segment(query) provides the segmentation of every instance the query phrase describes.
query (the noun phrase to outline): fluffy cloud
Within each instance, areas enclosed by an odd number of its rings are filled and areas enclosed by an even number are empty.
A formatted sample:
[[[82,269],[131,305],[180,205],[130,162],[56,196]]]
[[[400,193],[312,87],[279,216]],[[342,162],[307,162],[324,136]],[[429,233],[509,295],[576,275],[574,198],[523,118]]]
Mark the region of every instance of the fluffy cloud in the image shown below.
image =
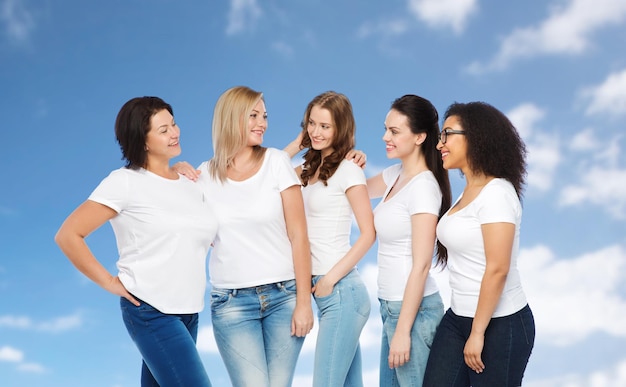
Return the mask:
[[[586,112],[588,115],[597,114],[607,114],[613,116],[622,116],[626,115],[626,68],[618,72],[610,74],[602,84],[582,90],[581,94],[584,98],[588,98],[590,102]]]
[[[549,17],[536,26],[516,29],[503,39],[500,48],[491,61],[485,64],[476,62],[469,66],[468,71],[475,73],[493,70],[502,70],[517,59],[534,57],[539,55],[560,54],[580,54],[589,48],[591,35],[598,29],[621,22],[626,16],[626,2],[622,0],[570,0],[562,5],[553,5]]]
[[[533,381],[528,383],[524,383],[524,387],[605,387],[626,386],[626,358],[611,366],[605,369],[594,372],[590,375],[583,375],[571,373],[548,379]]]
[[[4,25],[5,33],[14,44],[21,44],[27,42],[35,27],[34,17],[33,17],[31,12],[24,6],[24,2],[17,0],[3,0],[0,4],[0,23]]]
[[[226,35],[236,35],[252,28],[263,13],[256,0],[230,0],[230,8],[228,16],[228,24],[226,30]]]
[[[414,14],[417,19],[426,23],[430,26],[438,28],[451,28],[456,34],[460,33],[464,30],[469,18],[478,8],[477,0],[409,0],[408,5],[410,11]]]
[[[23,316],[14,316],[10,315],[0,316],[0,327],[5,327],[17,329],[32,330],[55,333],[67,331],[80,326],[84,323],[81,314],[74,314],[72,315],[59,317],[48,321],[38,322],[32,321],[29,317]]]

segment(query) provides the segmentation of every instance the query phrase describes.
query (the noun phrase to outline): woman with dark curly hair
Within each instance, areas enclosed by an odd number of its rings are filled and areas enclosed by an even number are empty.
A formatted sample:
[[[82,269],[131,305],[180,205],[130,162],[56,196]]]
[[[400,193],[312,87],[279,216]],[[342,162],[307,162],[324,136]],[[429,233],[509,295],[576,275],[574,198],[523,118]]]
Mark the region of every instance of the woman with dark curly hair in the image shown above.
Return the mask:
[[[535,328],[533,316],[522,288],[517,264],[522,207],[520,201],[526,176],[525,147],[515,128],[506,116],[491,105],[481,102],[453,103],[447,110],[437,149],[441,152],[444,169],[461,169],[466,179],[466,185],[461,196],[440,221],[437,227],[437,238],[447,248],[448,256],[446,262],[450,275],[451,305],[439,325],[431,350],[424,380],[424,386],[444,387],[449,386],[520,386],[534,344]]]

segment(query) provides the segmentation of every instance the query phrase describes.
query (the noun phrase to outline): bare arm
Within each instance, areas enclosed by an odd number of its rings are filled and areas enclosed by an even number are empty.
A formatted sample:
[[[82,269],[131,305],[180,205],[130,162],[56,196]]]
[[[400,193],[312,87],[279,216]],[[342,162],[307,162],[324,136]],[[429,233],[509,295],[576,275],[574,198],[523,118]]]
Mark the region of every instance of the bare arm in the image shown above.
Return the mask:
[[[464,349],[464,356],[466,364],[477,373],[483,372],[485,366],[481,359],[481,355],[484,345],[484,334],[500,299],[510,267],[511,256],[515,233],[515,224],[509,223],[491,223],[481,225],[486,258],[486,268],[482,279],[477,308],[473,322],[471,332]]]
[[[303,337],[310,332],[313,326],[313,315],[311,303],[311,266],[310,247],[308,238],[305,214],[301,189],[299,185],[295,185],[282,191],[281,193],[288,236],[290,240],[292,248],[297,292],[296,299],[296,307],[293,314],[292,321],[292,330],[291,334],[299,337]]]
[[[55,236],[55,241],[64,253],[78,270],[94,282],[111,293],[124,297],[134,304],[139,306],[139,303],[124,287],[117,276],[112,276],[95,257],[85,242],[86,237],[105,223],[117,215],[116,211],[104,205],[93,201],[87,200],[76,209],[64,222]]]
[[[382,172],[374,176],[367,179],[367,188],[368,194],[370,199],[379,198],[383,196],[387,187],[382,176]]]
[[[304,132],[305,131],[301,130],[296,138],[283,149],[284,151],[288,153],[290,158],[292,158],[296,155],[303,149],[301,144]]]
[[[388,362],[390,368],[400,367],[410,360],[411,336],[411,331],[423,298],[426,280],[431,266],[436,236],[437,215],[422,213],[411,215],[411,222],[412,244],[413,265],[405,288],[399,317],[395,332],[391,340]]]
[[[185,161],[181,161],[174,164],[172,167],[173,170],[182,175],[193,181],[197,181],[201,172],[200,170],[194,168],[192,165]]]
[[[362,259],[374,242],[376,233],[375,233],[373,217],[370,201],[368,197],[365,185],[357,185],[350,188],[345,192],[354,214],[360,233],[358,238],[344,257],[340,259],[326,275],[317,283],[315,288],[313,289],[316,295],[321,297],[329,295],[332,291],[335,284],[353,269],[356,264]]]

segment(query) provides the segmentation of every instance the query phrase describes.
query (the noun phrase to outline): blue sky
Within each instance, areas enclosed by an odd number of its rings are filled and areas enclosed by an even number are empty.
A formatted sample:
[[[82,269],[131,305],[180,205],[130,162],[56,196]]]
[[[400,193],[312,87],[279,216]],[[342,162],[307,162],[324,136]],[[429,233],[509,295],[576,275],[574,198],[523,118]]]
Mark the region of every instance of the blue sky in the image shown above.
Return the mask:
[[[481,100],[495,105],[510,117],[528,145],[529,176],[524,205],[520,265],[523,282],[537,322],[537,341],[525,376],[525,386],[540,387],[626,386],[626,167],[624,122],[626,115],[626,3],[622,0],[563,0],[504,2],[494,0],[288,1],[233,0],[227,1],[119,0],[102,1],[0,0],[0,102],[5,149],[0,155],[4,178],[0,190],[0,377],[1,386],[67,386],[126,387],[138,385],[140,358],[122,323],[117,299],[84,278],[59,251],[52,238],[63,219],[88,196],[102,178],[122,164],[112,129],[116,113],[124,102],[135,96],[157,95],[172,104],[181,130],[182,158],[196,165],[211,157],[210,125],[214,103],[225,89],[242,84],[264,92],[270,120],[264,144],[281,148],[296,135],[307,102],[326,89],[342,92],[352,100],[357,124],[357,147],[368,153],[368,176],[389,165],[382,140],[384,118],[392,100],[409,92],[425,96],[443,113],[451,102]],[[361,338],[367,387],[377,385],[380,321],[375,293],[375,247],[359,265],[372,295],[372,314]],[[208,309],[202,313],[198,347],[215,386],[229,385],[213,340]],[[117,255],[111,228],[107,225],[87,239],[96,256],[113,272]],[[305,341],[294,386],[310,385],[315,332]],[[464,184],[456,171],[450,173],[455,198]],[[436,274],[446,303],[449,295],[445,272]]]

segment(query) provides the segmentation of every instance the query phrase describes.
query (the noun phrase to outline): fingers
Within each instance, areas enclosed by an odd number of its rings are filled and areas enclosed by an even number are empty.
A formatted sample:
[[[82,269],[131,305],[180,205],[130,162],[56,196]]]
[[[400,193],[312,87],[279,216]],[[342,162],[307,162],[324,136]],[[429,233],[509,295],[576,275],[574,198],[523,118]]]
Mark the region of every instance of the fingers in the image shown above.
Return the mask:
[[[409,362],[410,358],[410,357],[409,353],[399,353],[393,354],[391,352],[388,358],[388,364],[391,369],[397,368],[400,367]]]
[[[465,354],[464,357],[465,362],[469,368],[476,372],[476,373],[480,373],[483,372],[485,367],[480,356],[480,355]]]

